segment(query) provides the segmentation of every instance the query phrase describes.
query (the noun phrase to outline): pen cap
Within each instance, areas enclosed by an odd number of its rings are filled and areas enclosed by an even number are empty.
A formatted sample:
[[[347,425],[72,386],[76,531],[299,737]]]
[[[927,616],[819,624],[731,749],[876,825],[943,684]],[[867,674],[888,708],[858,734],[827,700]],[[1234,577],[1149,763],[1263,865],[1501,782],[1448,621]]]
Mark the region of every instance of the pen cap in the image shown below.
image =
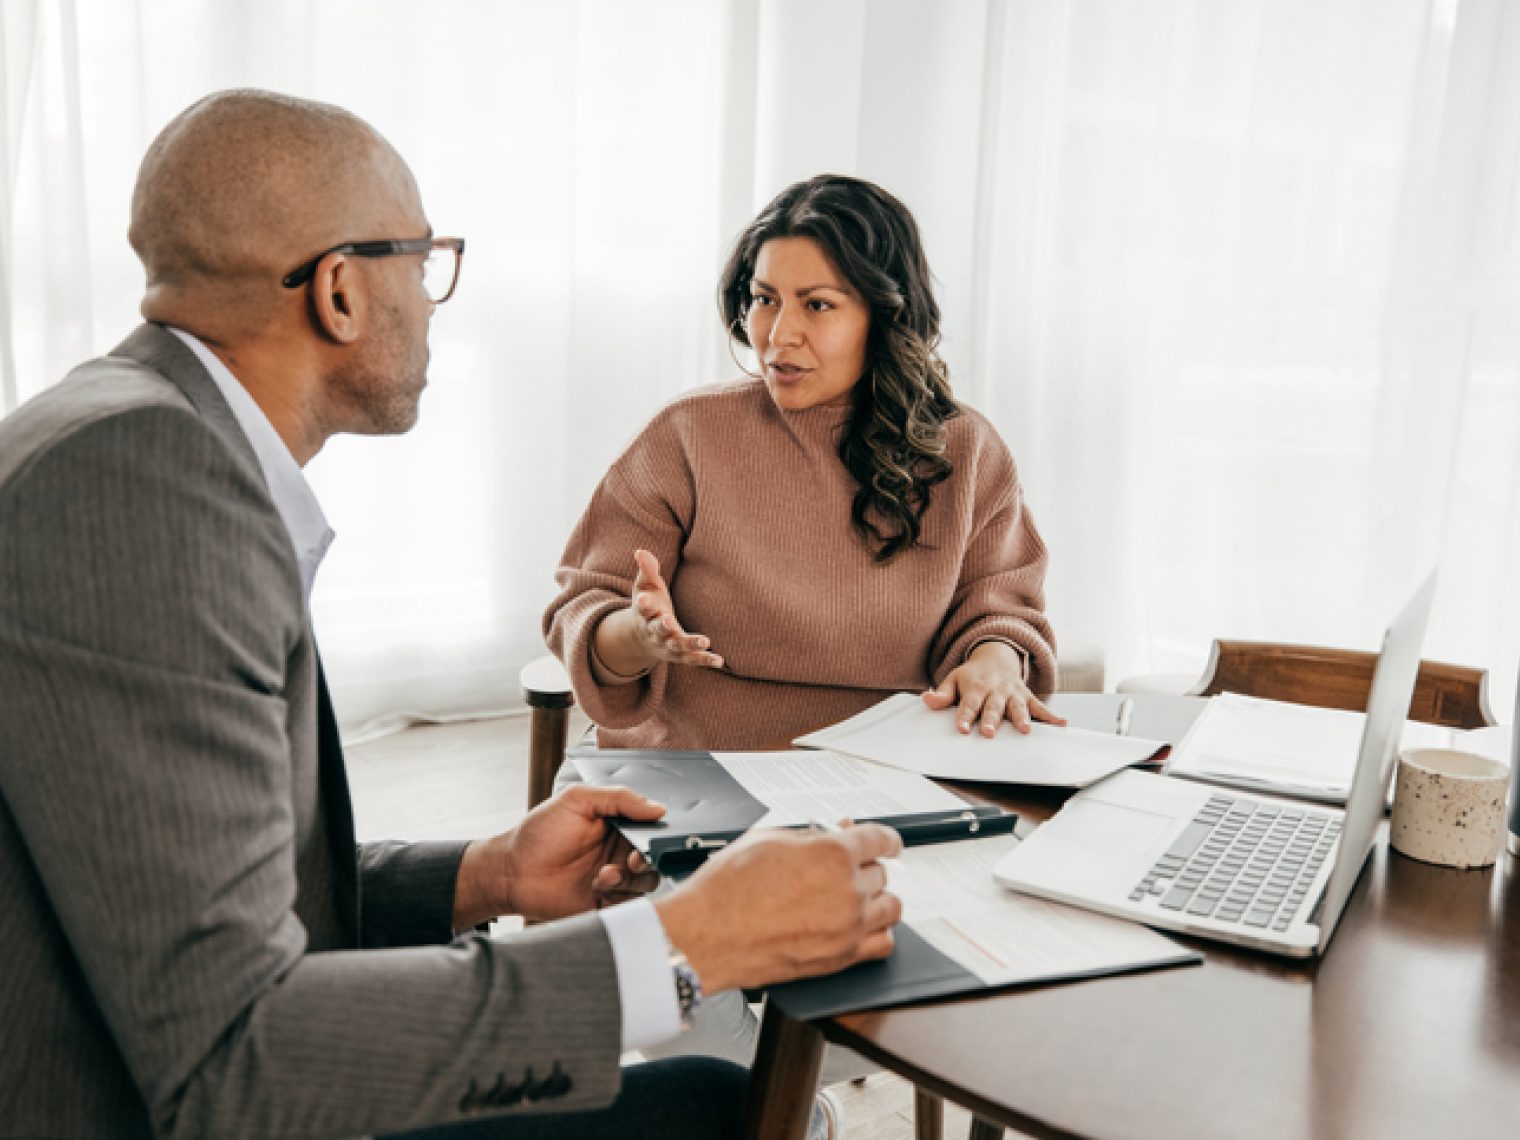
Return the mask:
[[[1511,729],[1510,784],[1510,796],[1508,814],[1508,831],[1507,844],[1512,855],[1520,857],[1520,678],[1517,678],[1517,687],[1515,713]]]

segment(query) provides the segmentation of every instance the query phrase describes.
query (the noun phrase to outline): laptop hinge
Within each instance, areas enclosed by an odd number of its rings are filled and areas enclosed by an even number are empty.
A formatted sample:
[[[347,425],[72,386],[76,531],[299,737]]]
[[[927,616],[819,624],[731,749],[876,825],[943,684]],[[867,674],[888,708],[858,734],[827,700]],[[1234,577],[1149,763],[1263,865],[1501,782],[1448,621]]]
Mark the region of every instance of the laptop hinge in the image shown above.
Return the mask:
[[[1319,893],[1315,904],[1311,911],[1307,917],[1306,922],[1317,927],[1320,926],[1320,919],[1327,892],[1328,880]]]

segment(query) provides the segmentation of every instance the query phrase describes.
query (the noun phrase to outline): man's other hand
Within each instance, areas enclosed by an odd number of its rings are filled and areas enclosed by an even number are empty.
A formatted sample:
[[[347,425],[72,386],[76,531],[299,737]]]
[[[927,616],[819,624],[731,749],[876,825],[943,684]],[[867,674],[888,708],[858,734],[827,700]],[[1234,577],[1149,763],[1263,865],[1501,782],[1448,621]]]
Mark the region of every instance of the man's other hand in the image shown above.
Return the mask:
[[[507,913],[535,919],[557,919],[644,895],[658,883],[658,875],[607,820],[613,816],[651,823],[665,814],[664,806],[624,788],[574,785],[535,807],[513,831],[469,845],[462,861],[456,888],[455,928],[461,930]]]

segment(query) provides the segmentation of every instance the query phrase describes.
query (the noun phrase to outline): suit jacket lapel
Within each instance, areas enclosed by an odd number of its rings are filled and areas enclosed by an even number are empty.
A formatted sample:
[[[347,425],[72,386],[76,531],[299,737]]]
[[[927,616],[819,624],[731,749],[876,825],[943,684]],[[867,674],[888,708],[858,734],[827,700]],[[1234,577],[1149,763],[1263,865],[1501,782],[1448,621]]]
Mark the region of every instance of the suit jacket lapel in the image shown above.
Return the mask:
[[[331,865],[334,915],[342,927],[343,945],[358,946],[360,937],[357,853],[351,803],[338,728],[319,656],[316,676],[318,721],[317,728],[319,791]],[[258,458],[232,411],[214,381],[192,351],[179,338],[160,325],[148,323],[135,330],[110,355],[128,358],[156,371],[178,387],[208,424],[223,436],[232,452],[249,465],[260,486],[266,485]],[[271,497],[270,510],[276,509]]]

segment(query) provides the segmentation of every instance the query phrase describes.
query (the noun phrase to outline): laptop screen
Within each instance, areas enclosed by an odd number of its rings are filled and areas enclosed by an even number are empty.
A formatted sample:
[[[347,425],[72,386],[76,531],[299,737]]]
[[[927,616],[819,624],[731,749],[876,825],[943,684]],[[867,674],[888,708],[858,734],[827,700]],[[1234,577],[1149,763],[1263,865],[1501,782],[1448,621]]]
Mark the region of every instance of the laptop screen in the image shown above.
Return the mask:
[[[1423,640],[1432,604],[1437,574],[1433,570],[1387,630],[1373,677],[1357,764],[1348,799],[1338,856],[1326,886],[1319,920],[1320,950],[1324,950],[1370,852],[1386,804],[1397,747],[1417,679]]]

